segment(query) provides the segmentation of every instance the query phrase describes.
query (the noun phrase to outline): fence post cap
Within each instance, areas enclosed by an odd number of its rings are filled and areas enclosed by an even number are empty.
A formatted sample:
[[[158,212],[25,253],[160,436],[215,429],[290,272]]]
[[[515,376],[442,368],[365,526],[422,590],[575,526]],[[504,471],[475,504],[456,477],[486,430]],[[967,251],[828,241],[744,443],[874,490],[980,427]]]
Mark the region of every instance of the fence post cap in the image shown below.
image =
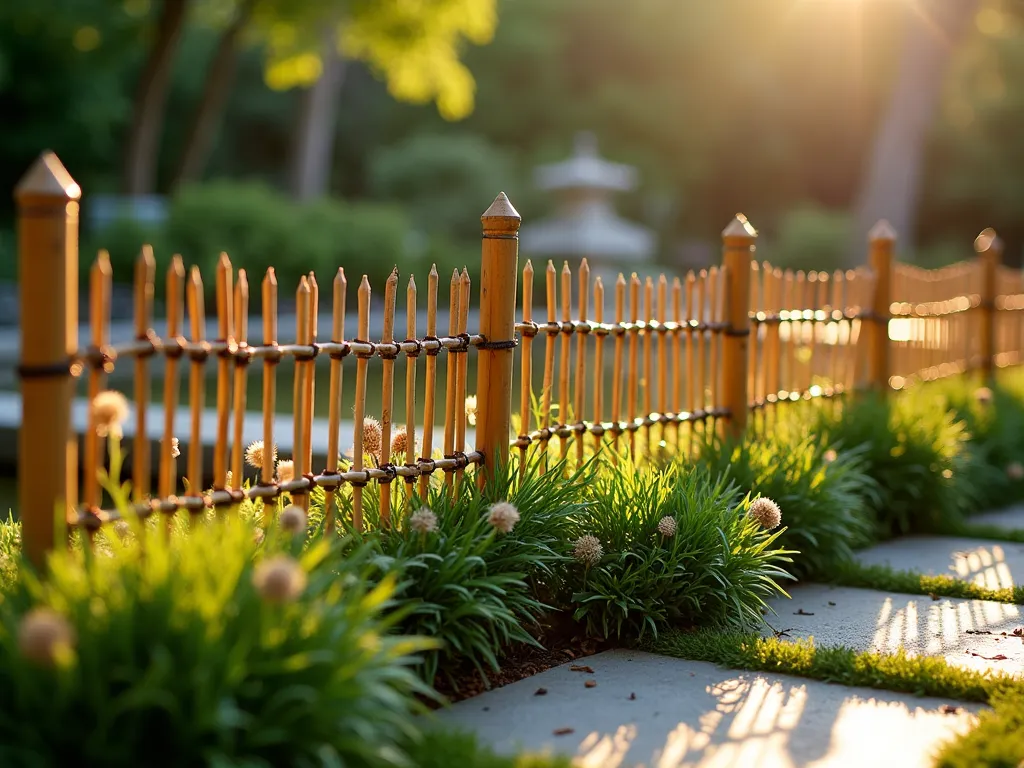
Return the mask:
[[[490,206],[481,216],[484,234],[505,234],[509,235],[518,233],[521,222],[521,217],[509,200],[504,192],[500,192]]]
[[[1002,241],[993,228],[985,228],[976,238],[974,244],[975,251],[980,254],[990,251],[1001,252],[1003,245]]]
[[[885,241],[894,242],[897,238],[897,234],[889,222],[885,219],[880,219],[870,230],[868,236],[868,240],[872,242],[881,241]]]
[[[19,200],[33,198],[50,198],[76,202],[81,197],[81,189],[57,157],[52,151],[44,151],[24,175],[15,187],[15,198]]]
[[[722,235],[724,239],[730,239],[753,240],[757,238],[757,232],[743,213],[737,213],[723,231]]]

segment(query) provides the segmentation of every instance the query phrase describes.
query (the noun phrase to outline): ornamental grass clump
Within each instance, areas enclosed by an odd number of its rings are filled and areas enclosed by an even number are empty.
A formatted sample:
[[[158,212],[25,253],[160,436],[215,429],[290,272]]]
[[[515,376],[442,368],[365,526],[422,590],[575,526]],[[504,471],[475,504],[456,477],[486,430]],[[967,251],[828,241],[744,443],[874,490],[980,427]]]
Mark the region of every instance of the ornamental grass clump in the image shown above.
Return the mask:
[[[492,481],[481,490],[470,476],[464,479],[458,493],[450,496],[438,483],[431,491],[427,506],[417,501],[407,513],[402,505],[392,505],[392,518],[387,526],[380,518],[380,486],[372,483],[363,492],[364,533],[351,532],[353,542],[362,541],[375,550],[376,580],[390,573],[400,573],[396,604],[398,631],[437,638],[443,647],[424,654],[421,672],[425,681],[433,681],[440,671],[452,685],[458,685],[453,673],[468,664],[484,678],[488,670],[498,670],[501,656],[513,646],[538,643],[531,632],[542,615],[552,610],[549,601],[561,588],[562,576],[570,557],[566,542],[576,535],[575,518],[580,514],[580,488],[589,476],[585,470],[557,483],[530,468],[520,481],[517,470],[499,466]],[[345,526],[351,518],[348,498],[343,498],[340,519]],[[553,465],[548,472],[562,472]]]
[[[747,512],[737,487],[702,470],[673,465],[662,469],[634,467],[621,458],[618,469],[603,472],[583,489],[588,502],[579,515],[580,536],[569,544],[575,562],[570,568],[570,582],[564,598],[590,636],[611,639],[633,639],[677,625],[759,627],[768,599],[784,593],[779,583],[788,578],[789,553],[776,544],[783,531],[767,532]]]
[[[725,477],[738,486],[742,493],[761,498],[753,503],[752,514],[762,515],[770,531],[778,525],[768,501],[784,511],[786,526],[779,539],[779,546],[800,552],[789,569],[797,577],[826,573],[833,564],[852,561],[853,550],[872,541],[874,534],[872,514],[879,492],[876,482],[867,474],[863,448],[831,448],[803,426],[802,420],[782,423],[763,434],[746,434],[739,442],[713,438],[701,447],[700,462],[710,474]]]
[[[92,554],[61,548],[51,554],[44,580],[25,567],[0,601],[0,765],[100,765],[112,767],[206,765],[402,765],[403,748],[417,735],[418,697],[432,695],[412,670],[413,654],[433,647],[434,641],[413,636],[393,637],[388,613],[396,584],[394,574],[369,581],[371,551],[365,547],[340,548],[321,541],[301,553],[299,543],[268,531],[264,548],[257,550],[251,524],[231,514],[167,535],[166,526],[133,521],[133,542],[121,545],[115,534],[109,548]]]

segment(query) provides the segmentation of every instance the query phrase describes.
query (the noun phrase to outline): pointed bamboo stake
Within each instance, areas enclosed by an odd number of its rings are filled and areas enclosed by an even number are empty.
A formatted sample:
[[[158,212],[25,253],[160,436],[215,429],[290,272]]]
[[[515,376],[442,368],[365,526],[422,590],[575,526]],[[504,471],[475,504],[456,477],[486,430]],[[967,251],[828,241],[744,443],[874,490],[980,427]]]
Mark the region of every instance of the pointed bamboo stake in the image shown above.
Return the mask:
[[[308,410],[307,400],[309,392],[309,387],[306,379],[310,372],[305,361],[296,360],[294,376],[293,451],[294,480],[298,480],[311,473],[308,450],[306,444],[306,434],[305,421]],[[308,346],[311,342],[311,287],[306,276],[301,276],[296,294],[296,334],[295,345],[300,346]],[[307,511],[309,507],[309,490],[299,490],[291,493],[291,503]]]
[[[764,393],[777,396],[781,387],[780,378],[780,363],[782,355],[780,335],[781,323],[772,323],[767,327],[766,334],[765,354],[766,358]],[[765,311],[770,314],[778,314],[782,308],[782,272],[778,269],[773,269],[766,265],[764,273],[766,285]]]
[[[466,428],[467,416],[465,404],[467,394],[468,350],[458,353],[456,361],[456,398],[455,421],[455,454],[464,454],[466,446]],[[471,294],[471,281],[466,267],[464,267],[460,280],[460,288],[458,330],[459,335],[468,333],[468,317]],[[457,494],[461,487],[465,472],[465,468],[458,468],[455,472],[455,489]],[[511,400],[507,407],[511,408]],[[507,434],[505,438],[507,444]]]
[[[139,355],[134,362],[134,397],[136,408],[136,426],[132,449],[133,455],[133,499],[136,504],[142,504],[150,495],[151,473],[150,443],[148,434],[147,411],[150,395],[150,372],[148,355]],[[135,264],[134,301],[135,338],[139,341],[147,341],[152,334],[155,270],[155,261],[151,246],[144,246]]]
[[[168,500],[176,494],[176,467],[174,443],[174,419],[177,408],[178,392],[178,370],[179,358],[170,355],[166,361],[164,384],[164,422],[163,439],[161,445],[159,494],[162,500]],[[184,286],[185,274],[181,256],[175,255],[168,270],[166,282],[166,337],[169,342],[176,341],[184,344],[182,337]]]
[[[636,327],[638,323],[640,307],[639,301],[640,281],[636,273],[632,273],[630,280],[630,322],[632,326],[629,342],[629,359],[627,371],[627,403],[626,408],[627,416],[626,420],[632,423],[637,419],[637,407],[639,364],[638,352],[639,332]],[[630,458],[635,461],[636,455],[636,429],[631,429],[628,435]]]
[[[748,346],[748,361],[747,365],[748,379],[747,389],[748,397],[751,403],[763,403],[764,393],[759,389],[761,377],[765,362],[762,338],[763,328],[760,324],[751,324],[751,336]],[[756,261],[752,261],[750,267],[750,310],[755,316],[764,309],[764,288],[760,266]],[[750,421],[747,425],[757,430],[758,410],[753,410],[750,414]],[[760,414],[763,418],[764,411],[762,406]],[[762,418],[762,427],[766,426]]]
[[[391,446],[393,413],[394,371],[395,359],[388,355],[383,357],[381,429],[381,442],[379,460],[381,467],[389,466],[391,462]],[[394,342],[394,327],[397,297],[398,271],[396,266],[385,283],[384,321],[382,343],[389,345]],[[391,502],[392,490],[390,482],[380,482],[380,506],[381,528],[386,529],[390,528],[391,518]]]
[[[570,348],[572,333],[562,333],[560,343],[559,380],[559,400],[558,404],[559,414],[558,422],[560,426],[567,426],[571,418],[569,393],[570,371]],[[571,271],[568,262],[564,262],[561,275],[562,322],[568,324],[572,322]],[[568,450],[568,439],[564,434],[559,436],[560,448],[560,461],[565,461]]]
[[[330,366],[327,468],[327,472],[341,472],[341,459],[340,432],[341,426],[343,369],[341,356],[332,356]],[[339,344],[345,341],[345,315],[347,282],[343,268],[339,267],[332,284],[332,320],[331,339],[333,343]],[[327,493],[325,517],[325,536],[334,531],[338,509],[338,488]]]
[[[683,325],[683,307],[682,284],[679,277],[674,277],[672,284],[672,307],[673,321],[676,325],[676,329],[672,335],[672,343],[671,404],[672,412],[678,417],[682,411],[681,391],[683,386],[681,377]],[[677,420],[672,427],[674,449],[677,453],[681,453],[681,425]]]
[[[188,460],[188,496],[197,500],[203,496],[203,450],[201,426],[201,417],[205,402],[204,397],[205,369],[204,360],[195,357],[190,364],[189,387],[190,392],[189,400],[191,424]],[[193,266],[190,271],[186,292],[191,328],[191,343],[201,343],[205,341],[205,318],[203,285],[201,275],[197,266]],[[200,511],[194,508],[193,513]]]
[[[418,352],[409,352],[406,358],[406,399],[405,403],[406,417],[406,447],[404,460],[405,466],[415,466],[416,454],[416,379]],[[406,295],[407,306],[406,321],[406,339],[414,341],[417,337],[416,321],[417,301],[417,289],[413,275],[410,275]],[[410,512],[413,498],[415,477],[405,477],[406,504]]]
[[[706,375],[708,364],[709,349],[706,331],[702,330],[697,333],[696,365],[697,395],[696,405],[699,411],[703,413],[716,404],[708,402],[708,379]],[[702,269],[697,280],[697,298],[696,305],[698,322],[704,325],[711,318],[710,309],[711,304],[708,300],[708,283],[709,277],[707,269]],[[709,433],[710,419],[709,417],[700,422],[702,434],[706,437]]]
[[[662,328],[659,332],[657,341],[658,395],[656,406],[658,413],[662,415],[666,414],[668,409],[668,374],[669,370],[667,352],[667,334],[664,329],[667,319],[667,291],[668,285],[666,276],[662,273],[659,277],[657,285],[657,319]],[[662,424],[660,430],[660,445],[662,449],[667,448],[667,425]]]
[[[244,477],[244,449],[243,438],[244,418],[246,410],[247,390],[248,358],[245,354],[247,350],[249,291],[246,270],[239,268],[233,296],[233,312],[234,328],[239,355],[236,359],[234,374],[234,424],[231,474],[232,478],[231,489],[241,490]]]
[[[269,487],[275,485],[276,471],[276,449],[274,439],[274,417],[276,406],[276,377],[278,358],[266,357],[263,364],[263,442],[264,446],[260,482],[260,486]],[[274,267],[269,267],[262,282],[263,345],[276,348],[278,344],[278,287]],[[278,504],[276,497],[264,500],[263,517],[263,526],[267,528],[273,519]]]
[[[356,473],[364,470],[364,457],[363,424],[365,416],[365,409],[368,359],[360,354],[357,359],[355,400],[354,407],[353,463],[351,468]],[[358,324],[357,339],[364,341],[369,339],[369,309],[371,290],[367,276],[364,274],[357,292],[358,314]],[[353,483],[353,525],[356,531],[363,531],[363,482]]]
[[[435,412],[437,352],[428,352],[425,366],[424,413],[423,445],[421,454],[424,459],[431,460],[433,452],[433,439]],[[435,339],[437,332],[436,322],[437,308],[438,276],[436,265],[432,265],[428,278],[427,311],[427,339]],[[429,475],[421,475],[419,483],[419,498],[424,501],[428,498]]]
[[[697,349],[696,332],[693,327],[694,323],[699,321],[700,316],[696,275],[692,270],[687,273],[686,280],[687,312],[688,330],[686,337],[686,364],[687,372],[686,411],[693,417],[697,410],[697,389],[698,385],[696,360],[697,356]],[[692,458],[695,448],[695,441],[696,421],[690,421],[687,426],[687,452]]]
[[[94,511],[100,511],[102,500],[98,474],[102,464],[103,445],[97,431],[96,419],[91,405],[102,390],[106,379],[106,371],[101,367],[90,367],[88,382],[88,400],[90,404],[87,429],[84,437],[83,492],[82,497],[86,507]],[[103,350],[109,345],[109,319],[112,272],[108,252],[101,250],[90,271],[90,309],[91,343],[96,350]]]
[[[845,321],[832,320],[829,340],[833,343],[828,349],[828,371],[829,385],[833,391],[838,391],[843,388],[841,380],[842,360],[842,350],[840,342]],[[836,318],[835,312],[843,312],[845,307],[844,295],[846,286],[842,270],[836,270],[832,276],[831,287],[830,310]]]
[[[595,353],[594,362],[595,368],[594,385],[593,424],[600,427],[604,423],[603,398],[605,371],[603,351],[605,335],[597,335],[595,341]],[[604,289],[602,279],[600,275],[595,278],[594,291],[594,306],[595,322],[599,327],[604,321]],[[604,438],[599,434],[594,434],[594,448],[595,454],[600,453]]]
[[[229,423],[231,412],[230,404],[231,384],[231,357],[224,355],[217,358],[217,373],[216,396],[217,418],[214,452],[213,490],[221,490],[227,488],[228,438]],[[218,319],[218,341],[222,341],[230,347],[234,345],[233,326],[231,315],[233,286],[232,266],[226,253],[221,253],[216,269],[215,281],[216,293],[216,307]]]
[[[525,440],[530,434],[530,421],[532,409],[532,348],[533,338],[531,334],[524,333],[522,338],[521,361],[522,374],[521,379],[520,418],[519,475],[521,480],[526,472],[528,446]],[[534,273],[532,262],[528,259],[523,270],[522,311],[522,322],[527,325],[532,322],[532,300]],[[538,430],[543,426],[538,418],[537,425]]]
[[[622,402],[622,384],[624,373],[623,363],[625,342],[624,334],[617,332],[614,342],[614,357],[612,387],[611,419],[614,424],[612,461],[617,465],[622,422],[621,406]],[[615,286],[615,325],[621,329],[625,315],[625,306],[626,284],[624,275],[620,271]]]
[[[545,362],[542,397],[541,416],[543,423],[543,428],[550,429],[553,425],[551,415],[554,383],[555,343],[555,334],[548,333],[545,344]],[[556,293],[556,273],[553,262],[549,259],[545,275],[547,314],[547,321],[550,327],[557,322],[556,310],[557,306]],[[549,438],[545,437],[541,442],[542,461],[540,467],[541,474],[548,468]]]
[[[790,320],[786,324],[787,335],[786,344],[786,352],[784,356],[785,368],[784,387],[787,397],[791,397],[799,388],[797,365],[797,356],[798,338],[800,331],[800,323],[795,320],[797,316],[799,300],[795,282],[795,275],[791,269],[786,269],[784,275],[784,304],[788,311]]]
[[[644,285],[644,300],[643,321],[646,327],[642,334],[643,341],[642,352],[642,368],[640,374],[640,383],[642,391],[642,405],[643,411],[641,415],[645,419],[651,416],[653,409],[652,391],[654,387],[652,354],[653,334],[650,325],[654,318],[654,308],[653,304],[654,288],[652,277],[647,276]],[[649,425],[644,428],[644,445],[649,457],[654,453],[651,435],[652,429]]]
[[[308,473],[313,471],[312,458],[312,428],[314,416],[315,400],[315,370],[316,360],[314,358],[303,362],[306,391],[303,418],[304,439],[303,444],[306,450],[305,466]],[[315,275],[312,271],[308,273],[307,281],[310,289],[309,310],[309,332],[307,344],[312,345],[316,343],[318,336],[318,314],[319,290]],[[307,495],[306,503],[308,508],[309,499]]]
[[[576,373],[574,385],[574,420],[578,426],[585,426],[584,409],[585,405],[586,381],[585,367],[586,363],[586,341],[589,334],[579,333],[577,337],[577,350]],[[589,309],[589,294],[590,272],[588,261],[584,258],[581,263],[579,273],[579,301],[578,316],[581,323],[586,323]],[[577,468],[582,467],[584,456],[584,432],[580,431],[575,434],[575,441],[577,464]]]
[[[446,398],[444,444],[444,457],[453,457],[455,442],[455,425],[457,361],[450,351],[446,355]],[[449,336],[454,337],[458,332],[458,323],[460,307],[461,289],[461,279],[459,271],[455,269],[450,283],[449,296]],[[444,481],[446,492],[452,494],[454,479],[453,473],[446,469]]]
[[[719,389],[719,384],[721,373],[721,345],[722,335],[718,333],[708,333],[709,361],[707,371],[707,379],[708,407],[713,409],[723,404]],[[724,318],[722,307],[723,292],[721,288],[726,284],[726,280],[719,280],[720,272],[718,266],[713,266],[708,270],[707,283],[708,309],[711,322],[716,323],[722,322]],[[718,429],[718,418],[712,418],[708,423],[713,428]],[[746,408],[748,404],[744,402],[741,407]]]

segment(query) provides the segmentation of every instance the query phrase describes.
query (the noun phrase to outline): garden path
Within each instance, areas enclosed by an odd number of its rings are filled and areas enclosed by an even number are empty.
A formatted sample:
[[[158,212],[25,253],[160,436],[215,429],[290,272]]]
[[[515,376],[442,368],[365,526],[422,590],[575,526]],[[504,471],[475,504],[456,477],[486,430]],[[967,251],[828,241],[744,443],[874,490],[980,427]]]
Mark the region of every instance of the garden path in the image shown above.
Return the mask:
[[[571,663],[456,704],[439,716],[443,723],[473,731],[499,751],[513,753],[517,748],[573,755],[580,766],[683,768],[821,768],[828,766],[898,765],[902,768],[928,767],[937,748],[970,726],[981,706],[830,684],[783,675],[726,670],[713,665],[630,651],[610,651],[585,659],[590,672],[574,671]],[[1013,632],[1024,625],[1020,606],[981,600],[954,599],[808,584],[791,589],[791,597],[773,601],[770,622],[785,641],[813,637],[817,646],[843,645],[855,649],[939,656],[960,667],[1018,674],[1024,672],[1024,640]],[[1024,544],[948,537],[908,537],[868,549],[859,555],[861,562],[954,577],[993,588],[1024,585]],[[1023,507],[971,519],[1010,530],[1024,530]]]

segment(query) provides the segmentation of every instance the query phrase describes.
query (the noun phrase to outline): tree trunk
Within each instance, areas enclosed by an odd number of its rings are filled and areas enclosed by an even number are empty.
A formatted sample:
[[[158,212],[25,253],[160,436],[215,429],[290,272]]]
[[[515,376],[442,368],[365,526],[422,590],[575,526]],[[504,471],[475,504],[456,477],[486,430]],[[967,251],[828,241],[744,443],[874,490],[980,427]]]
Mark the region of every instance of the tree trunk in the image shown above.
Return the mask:
[[[239,7],[234,18],[222,34],[208,69],[203,91],[187,136],[180,164],[173,183],[175,188],[182,184],[200,179],[204,173],[235,77],[239,41],[250,20],[255,0],[246,0]]]
[[[135,98],[131,128],[128,138],[122,189],[129,196],[150,194],[155,190],[160,143],[164,120],[164,115],[175,56],[184,26],[189,0],[165,0],[157,26],[157,34],[142,72]]]
[[[325,31],[323,50],[323,71],[320,78],[302,94],[292,159],[291,184],[292,195],[297,200],[307,200],[326,195],[329,189],[330,175],[332,169],[334,137],[341,91],[345,72],[345,61],[338,53],[336,44],[337,28],[332,25]]]
[[[907,5],[907,26],[895,82],[873,146],[856,210],[849,266],[863,264],[867,233],[879,219],[887,219],[896,231],[902,250],[912,247],[915,235],[914,227],[919,198],[921,173],[928,132],[934,120],[945,75],[956,45],[968,30],[977,5],[977,0],[932,0],[928,4]]]

